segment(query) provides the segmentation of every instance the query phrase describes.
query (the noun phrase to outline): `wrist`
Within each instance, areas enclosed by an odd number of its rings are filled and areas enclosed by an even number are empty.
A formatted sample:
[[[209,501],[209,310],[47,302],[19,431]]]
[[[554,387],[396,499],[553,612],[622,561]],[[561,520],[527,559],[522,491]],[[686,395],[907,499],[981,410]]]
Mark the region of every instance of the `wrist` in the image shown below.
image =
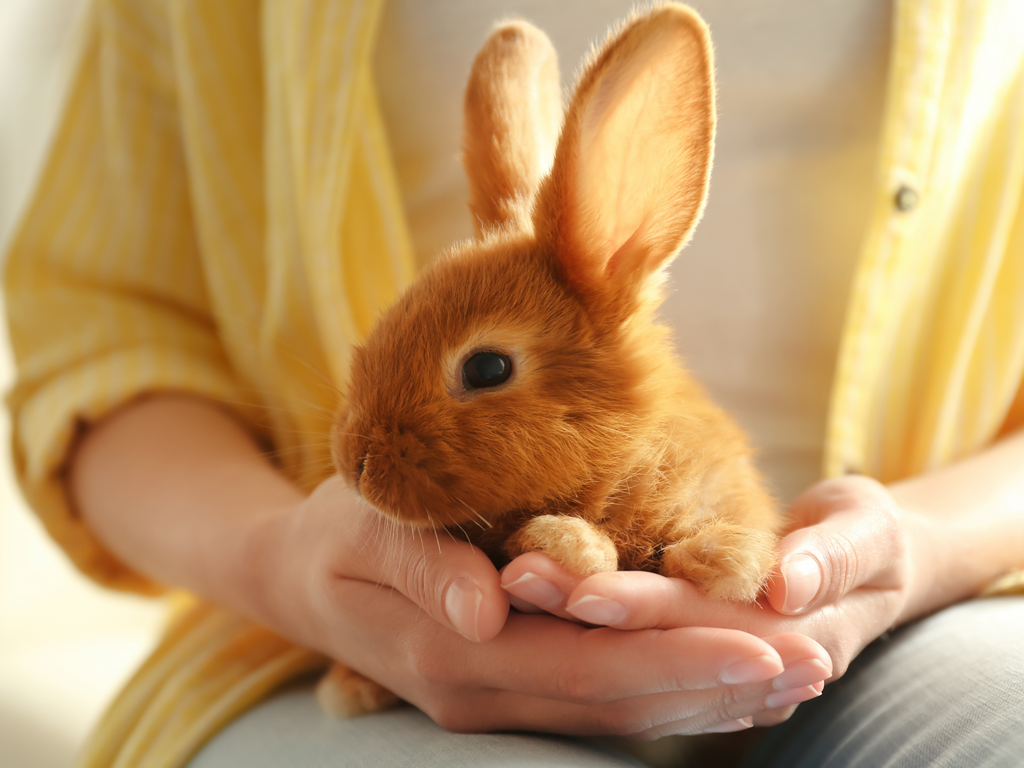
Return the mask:
[[[296,566],[308,562],[303,558],[294,558],[293,522],[297,514],[300,501],[267,509],[246,519],[228,559],[230,572],[224,582],[226,590],[222,600],[237,610],[280,634],[298,640],[294,632],[288,631],[301,611],[296,611],[297,603],[303,602],[303,596],[297,592],[301,584],[297,579]]]
[[[900,624],[978,595],[995,579],[1013,568],[1014,557],[1019,557],[1018,531],[1022,522],[1018,513],[984,515],[968,505],[953,511],[937,501],[934,490],[928,486],[927,477],[893,485],[893,494],[904,513],[910,544],[911,575],[908,599],[899,619]]]
[[[907,558],[908,564],[906,600],[893,626],[900,625],[938,609],[943,603],[943,592],[939,585],[939,577],[943,570],[944,559],[940,531],[933,520],[920,512],[900,504],[901,517],[907,538]]]
[[[327,652],[330,645],[330,633],[323,625],[325,602],[333,599],[332,589],[347,559],[343,554],[346,541],[338,539],[338,519],[343,516],[346,496],[337,494],[340,478],[335,476],[323,482],[310,496],[277,506],[251,518],[237,549],[235,561],[238,565],[234,579],[236,594],[235,605],[248,616],[281,635],[304,646]],[[357,531],[345,525],[344,533],[358,539]]]

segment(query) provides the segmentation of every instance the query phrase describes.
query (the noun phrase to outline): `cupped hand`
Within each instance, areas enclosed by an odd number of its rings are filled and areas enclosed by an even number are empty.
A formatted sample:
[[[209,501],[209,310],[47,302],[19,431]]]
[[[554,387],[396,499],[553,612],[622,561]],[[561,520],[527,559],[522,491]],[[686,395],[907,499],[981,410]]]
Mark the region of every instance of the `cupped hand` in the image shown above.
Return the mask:
[[[745,631],[768,640],[790,632],[813,639],[828,651],[829,667],[812,658],[787,665],[787,672],[777,679],[784,686],[790,674],[810,675],[816,667],[829,681],[840,677],[863,648],[895,624],[913,615],[912,596],[928,583],[927,528],[924,520],[902,510],[885,486],[865,477],[850,476],[818,483],[799,498],[790,511],[788,533],[779,543],[779,561],[762,601],[748,606],[711,601],[690,582],[639,572],[600,573],[585,579],[571,576],[547,558],[535,553],[522,556],[505,568],[501,577],[515,607],[525,611],[542,610],[595,625],[625,629],[719,627]],[[773,724],[791,716],[796,700],[780,705],[781,696],[769,702],[768,710],[755,717],[755,724]]]
[[[799,701],[820,691],[828,656],[810,640],[790,633],[764,639],[736,629],[684,626],[623,631],[611,628],[590,628],[549,615],[508,614],[508,597],[491,562],[478,550],[441,532],[394,526],[365,505],[337,478],[330,478],[297,508],[267,520],[251,549],[263,564],[258,591],[266,595],[262,615],[278,632],[340,660],[418,706],[442,726],[455,731],[533,730],[572,734],[617,734],[650,739],[671,733],[738,730],[748,727],[772,696]],[[819,667],[808,671],[804,662],[815,657]],[[780,693],[778,680],[789,676]]]

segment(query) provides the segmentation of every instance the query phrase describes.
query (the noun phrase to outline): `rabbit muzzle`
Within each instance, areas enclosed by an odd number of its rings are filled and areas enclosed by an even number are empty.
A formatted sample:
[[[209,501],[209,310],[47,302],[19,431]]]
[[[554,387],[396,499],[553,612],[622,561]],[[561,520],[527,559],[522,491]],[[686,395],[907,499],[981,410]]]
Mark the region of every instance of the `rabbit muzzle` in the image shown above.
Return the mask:
[[[445,488],[451,480],[444,475],[443,462],[438,460],[435,448],[413,429],[402,425],[373,425],[365,438],[342,438],[339,463],[350,485],[382,514],[404,524],[435,528],[462,522],[466,516],[460,513],[460,505]]]

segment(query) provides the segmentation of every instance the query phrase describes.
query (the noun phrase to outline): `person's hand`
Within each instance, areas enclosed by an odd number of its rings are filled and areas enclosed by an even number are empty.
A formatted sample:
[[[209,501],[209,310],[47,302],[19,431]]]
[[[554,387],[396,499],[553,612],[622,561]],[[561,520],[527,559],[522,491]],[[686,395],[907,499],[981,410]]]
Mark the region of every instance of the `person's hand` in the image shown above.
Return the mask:
[[[826,652],[807,637],[781,632],[765,639],[734,629],[680,626],[629,631],[587,627],[548,615],[508,614],[508,598],[490,561],[478,550],[441,532],[393,526],[363,504],[336,476],[323,483],[304,503],[259,525],[250,549],[260,565],[254,591],[265,596],[259,614],[277,631],[340,660],[418,706],[443,727],[456,731],[532,730],[574,734],[617,734],[650,739],[671,733],[739,730],[781,695],[788,702],[816,695],[830,671]]]
[[[593,624],[631,630],[712,627],[739,629],[767,639],[783,633],[799,633],[815,639],[827,650],[832,664],[820,666],[821,679],[840,678],[859,651],[905,616],[914,587],[929,582],[927,550],[928,529],[923,520],[902,511],[884,485],[863,477],[845,477],[816,484],[795,503],[789,515],[789,533],[780,541],[778,565],[762,601],[750,606],[711,601],[691,583],[642,572],[601,573],[582,580],[567,573],[542,554],[523,555],[503,570],[503,584],[512,596],[512,604],[523,611],[545,611]],[[754,717],[755,725],[770,725],[787,719],[795,709],[796,699],[781,704],[781,696]],[[808,658],[776,679],[787,685],[793,668],[809,676],[819,662]]]

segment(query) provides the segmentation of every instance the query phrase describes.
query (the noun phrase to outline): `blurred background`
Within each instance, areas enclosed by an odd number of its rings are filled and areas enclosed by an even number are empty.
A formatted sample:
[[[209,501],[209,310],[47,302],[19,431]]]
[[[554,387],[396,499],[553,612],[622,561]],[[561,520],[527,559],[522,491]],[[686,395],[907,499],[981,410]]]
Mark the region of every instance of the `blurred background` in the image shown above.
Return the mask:
[[[53,768],[70,766],[81,743],[107,703],[154,644],[165,613],[161,603],[113,593],[96,586],[78,574],[50,540],[20,497],[10,467],[8,413],[0,408],[0,766],[7,768]],[[0,253],[5,252],[8,239],[31,190],[59,112],[68,74],[74,65],[78,27],[89,0],[0,0]],[[0,332],[0,386],[6,394],[14,374],[5,325]]]

